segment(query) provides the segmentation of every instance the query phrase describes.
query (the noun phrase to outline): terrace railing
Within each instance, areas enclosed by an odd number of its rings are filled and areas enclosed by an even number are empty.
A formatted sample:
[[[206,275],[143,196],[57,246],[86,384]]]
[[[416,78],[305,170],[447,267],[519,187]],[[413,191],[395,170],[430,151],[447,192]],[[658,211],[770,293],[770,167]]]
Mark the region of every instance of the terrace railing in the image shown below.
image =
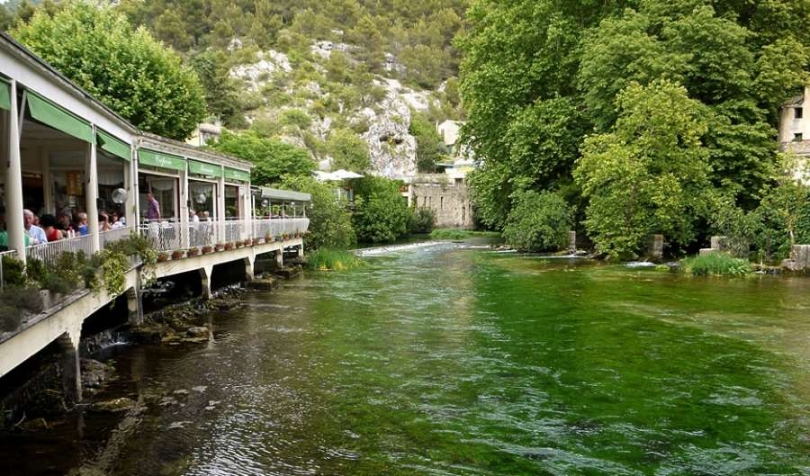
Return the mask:
[[[122,227],[106,231],[100,233],[99,237],[100,241],[100,248],[103,249],[105,248],[107,244],[115,241],[129,237],[132,232],[134,228],[130,226],[126,227]]]
[[[165,221],[153,222],[141,225],[139,228],[139,233],[147,238],[155,249],[159,251],[168,251],[181,249],[181,226],[179,220],[163,220]]]

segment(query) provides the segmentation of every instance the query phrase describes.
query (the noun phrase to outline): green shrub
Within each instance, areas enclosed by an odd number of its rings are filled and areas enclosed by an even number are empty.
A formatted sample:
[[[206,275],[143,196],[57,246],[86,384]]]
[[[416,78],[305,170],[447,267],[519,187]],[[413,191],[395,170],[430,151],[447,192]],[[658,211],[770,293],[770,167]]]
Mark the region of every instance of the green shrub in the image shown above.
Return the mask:
[[[410,233],[432,233],[436,219],[435,211],[431,209],[423,207],[413,208],[409,227]]]
[[[740,276],[748,274],[752,271],[750,264],[747,260],[735,258],[728,254],[724,253],[713,253],[706,255],[699,256],[683,259],[681,262],[681,269],[687,274],[694,276]]]
[[[380,177],[368,176],[356,181],[356,187],[355,212],[352,217],[352,222],[357,235],[358,241],[367,243],[388,242],[393,241],[407,233],[410,220],[411,212],[402,196],[397,182]]]
[[[351,252],[339,250],[332,250],[321,248],[309,254],[307,258],[307,265],[310,269],[319,270],[327,270],[340,271],[354,269],[362,265],[363,261]]]
[[[3,282],[5,286],[24,286],[26,282],[25,267],[21,261],[11,256],[6,255],[2,257]]]
[[[514,204],[508,215],[503,234],[508,244],[520,250],[527,251],[552,251],[565,247],[568,243],[568,233],[572,226],[573,210],[562,197],[552,192],[521,191],[516,193],[513,200]]]

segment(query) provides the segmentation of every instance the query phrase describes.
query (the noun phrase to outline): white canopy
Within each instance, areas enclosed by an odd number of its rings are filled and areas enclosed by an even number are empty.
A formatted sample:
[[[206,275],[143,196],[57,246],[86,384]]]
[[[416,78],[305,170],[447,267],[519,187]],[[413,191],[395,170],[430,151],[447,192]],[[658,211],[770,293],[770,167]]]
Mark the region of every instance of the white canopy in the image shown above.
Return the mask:
[[[341,181],[349,179],[360,178],[364,177],[363,175],[342,169],[332,172],[317,171],[314,173],[316,180],[324,182],[327,181]]]

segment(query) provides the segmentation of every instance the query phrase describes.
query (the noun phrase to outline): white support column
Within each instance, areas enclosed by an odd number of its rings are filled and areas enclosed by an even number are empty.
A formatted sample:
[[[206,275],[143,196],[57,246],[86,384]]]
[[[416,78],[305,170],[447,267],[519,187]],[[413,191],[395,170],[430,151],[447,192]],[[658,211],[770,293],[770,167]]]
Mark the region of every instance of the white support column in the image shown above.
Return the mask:
[[[225,191],[224,168],[223,173],[219,179],[218,188],[217,203],[215,204],[216,214],[216,225],[217,242],[226,242],[225,231],[225,227],[223,226],[225,219]]]
[[[88,218],[88,234],[91,238],[90,245],[92,254],[100,250],[99,227],[97,199],[98,197],[98,180],[97,151],[95,141],[88,144],[88,154],[86,162],[86,171],[88,179],[86,185],[86,211]],[[92,125],[92,131],[93,137],[96,137],[95,125]]]
[[[133,149],[131,149],[130,156],[131,160],[125,164],[125,188],[127,192],[127,196],[124,208],[125,219],[127,226],[133,227],[133,229],[137,229],[138,223],[138,213],[137,209],[138,205],[138,194],[137,187],[138,183],[135,164]]]
[[[50,164],[50,147],[41,146],[37,147],[39,155],[42,174],[43,185],[44,207],[45,211],[55,216],[61,210],[56,210],[55,207],[53,192],[53,182]]]
[[[181,172],[179,183],[180,183],[180,201],[179,208],[180,230],[181,248],[190,248],[189,223],[189,195],[188,191],[189,187],[188,182],[188,173],[187,169]]]
[[[243,209],[242,218],[245,224],[245,235],[242,239],[253,238],[253,217],[251,192],[249,184],[244,185],[240,186],[240,194],[244,194],[240,198],[242,201],[241,208]]]
[[[25,241],[23,217],[23,193],[20,146],[20,137],[21,129],[19,121],[19,114],[17,100],[17,83],[13,78],[10,82],[10,109],[7,114],[8,132],[7,140],[8,152],[8,158],[5,181],[6,187],[5,193],[6,197],[6,221],[8,232],[9,249],[17,250],[19,259],[24,263],[26,258],[25,249]]]

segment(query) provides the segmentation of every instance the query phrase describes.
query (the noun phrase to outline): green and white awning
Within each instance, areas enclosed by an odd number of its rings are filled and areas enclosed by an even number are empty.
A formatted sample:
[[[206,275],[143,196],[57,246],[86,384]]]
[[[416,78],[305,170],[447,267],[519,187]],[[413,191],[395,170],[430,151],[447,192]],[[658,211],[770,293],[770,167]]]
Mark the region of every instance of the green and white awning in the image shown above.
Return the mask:
[[[97,128],[97,144],[104,150],[115,156],[123,159],[128,162],[131,161],[131,149],[129,145],[109,134]]]
[[[222,167],[220,166],[198,161],[194,160],[188,160],[189,173],[205,176],[218,177],[223,177]]]
[[[146,149],[138,149],[138,158],[139,164],[172,170],[182,171],[186,171],[186,162],[183,157],[159,152]]]
[[[245,182],[250,182],[250,172],[236,169],[232,169],[225,166],[224,173],[224,177],[227,179]]]
[[[0,109],[10,110],[11,104],[10,89],[10,83],[6,80],[0,77]]]
[[[76,138],[89,143],[94,143],[95,139],[92,128],[90,123],[81,119],[34,92],[30,91],[26,93],[30,112],[32,117],[36,120],[53,128],[61,131]]]

